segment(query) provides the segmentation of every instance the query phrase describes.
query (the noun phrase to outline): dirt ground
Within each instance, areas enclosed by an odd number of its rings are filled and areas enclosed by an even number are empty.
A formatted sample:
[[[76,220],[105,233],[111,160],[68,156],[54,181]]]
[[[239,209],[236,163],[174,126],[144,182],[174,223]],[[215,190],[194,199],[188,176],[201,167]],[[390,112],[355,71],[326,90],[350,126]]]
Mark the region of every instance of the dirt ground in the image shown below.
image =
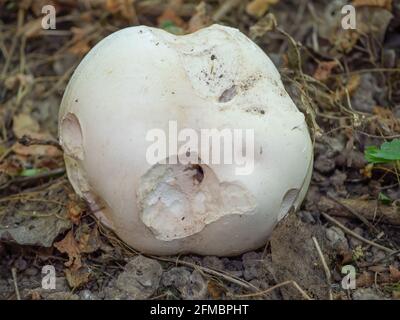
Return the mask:
[[[364,151],[368,146],[376,146],[400,137],[400,1],[388,0],[325,1],[321,0],[218,1],[100,0],[0,0],[0,299],[338,299],[400,299],[400,209],[399,167],[390,163],[372,165],[365,160]],[[159,27],[176,34],[190,33],[214,22],[238,28],[253,39],[271,58],[280,71],[287,90],[306,117],[314,140],[314,170],[308,194],[300,210],[291,214],[276,227],[269,242],[259,250],[228,258],[189,255],[169,257],[143,256],[126,245],[94,218],[85,203],[76,196],[66,177],[62,153],[57,143],[57,119],[60,102],[67,82],[84,55],[105,36],[124,27],[140,24]],[[356,8],[357,26],[355,30],[341,28],[341,8],[349,2]],[[57,12],[57,30],[42,30],[42,6],[52,4]],[[47,265],[55,266],[56,289],[46,289],[42,286],[45,275],[42,268]],[[356,288],[343,288],[343,266],[355,270]]]

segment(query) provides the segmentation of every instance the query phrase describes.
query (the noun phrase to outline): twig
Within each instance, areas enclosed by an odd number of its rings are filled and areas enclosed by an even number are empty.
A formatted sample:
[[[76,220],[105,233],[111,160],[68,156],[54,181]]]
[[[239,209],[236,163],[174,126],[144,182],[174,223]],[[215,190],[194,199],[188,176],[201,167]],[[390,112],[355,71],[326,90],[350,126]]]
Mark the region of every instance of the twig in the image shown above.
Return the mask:
[[[274,290],[289,284],[293,285],[300,293],[303,297],[304,299],[309,300],[313,300],[296,282],[292,280],[288,280],[273,286],[265,290],[259,292],[248,294],[240,295],[236,295],[233,297],[244,298],[258,296],[262,296],[267,294],[273,291]]]
[[[328,194],[327,193],[327,197],[331,200],[338,204],[344,208],[356,217],[367,226],[370,230],[371,231],[377,234],[379,233],[379,231],[373,224],[368,221],[369,220],[354,210],[352,208],[341,202],[332,196]]]
[[[338,221],[332,217],[322,212],[321,213],[326,219],[340,228],[345,232],[357,239],[368,244],[386,252],[390,253],[394,253],[395,251],[382,245],[378,244],[363,237],[354,232],[346,227]]]
[[[19,290],[17,281],[16,268],[13,268],[11,269],[13,280],[15,291],[17,298],[17,300],[21,300],[21,298]]]
[[[195,269],[199,269],[204,272],[212,275],[220,277],[228,281],[238,285],[242,287],[252,291],[259,292],[259,289],[255,286],[236,277],[232,276],[226,274],[221,271],[216,271],[216,270],[205,267],[200,266],[192,263],[176,259],[166,258],[155,256],[148,256],[151,258],[159,260],[164,261],[175,263],[187,266]]]
[[[59,149],[60,150],[62,150],[62,148],[58,142],[53,140],[49,140],[39,139],[33,138],[27,135],[23,135],[18,141],[21,145],[25,146],[38,145],[48,145],[53,146]]]
[[[218,21],[222,18],[229,12],[234,8],[239,5],[240,1],[241,0],[227,0],[229,1],[224,1],[221,5],[216,11],[213,15],[212,19],[214,20],[212,21]]]
[[[46,171],[33,176],[25,177],[18,177],[14,179],[7,182],[0,186],[0,190],[6,189],[9,185],[16,184],[20,184],[46,178],[52,178],[50,177],[61,175],[65,173],[65,168],[58,168],[52,170]]]
[[[312,239],[313,241],[319,256],[324,269],[328,286],[328,288],[329,300],[333,300],[332,290],[331,285],[331,275],[330,271],[323,254],[319,244],[316,238],[313,235]]]

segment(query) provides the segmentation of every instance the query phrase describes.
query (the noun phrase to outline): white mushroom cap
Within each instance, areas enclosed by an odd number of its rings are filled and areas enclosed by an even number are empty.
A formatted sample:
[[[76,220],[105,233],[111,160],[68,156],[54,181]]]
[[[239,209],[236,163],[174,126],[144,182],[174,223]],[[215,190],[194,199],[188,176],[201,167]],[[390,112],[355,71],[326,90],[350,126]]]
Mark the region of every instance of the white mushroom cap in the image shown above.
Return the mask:
[[[283,87],[278,71],[263,51],[237,29],[214,25],[189,35],[176,36],[161,30],[143,26],[127,28],[112,34],[95,46],[81,62],[70,81],[63,97],[59,119],[60,142],[64,149],[68,176],[76,192],[87,200],[97,216],[131,246],[145,253],[160,254],[192,253],[223,256],[233,255],[262,246],[268,238],[273,228],[292,208],[296,209],[304,197],[310,181],[312,166],[312,145],[304,116],[297,108]],[[254,168],[250,174],[238,174],[239,165],[206,163],[199,166],[178,164],[152,164],[145,158],[150,142],[146,138],[148,131],[157,128],[169,133],[169,120],[177,122],[179,128],[208,129],[254,129]]]

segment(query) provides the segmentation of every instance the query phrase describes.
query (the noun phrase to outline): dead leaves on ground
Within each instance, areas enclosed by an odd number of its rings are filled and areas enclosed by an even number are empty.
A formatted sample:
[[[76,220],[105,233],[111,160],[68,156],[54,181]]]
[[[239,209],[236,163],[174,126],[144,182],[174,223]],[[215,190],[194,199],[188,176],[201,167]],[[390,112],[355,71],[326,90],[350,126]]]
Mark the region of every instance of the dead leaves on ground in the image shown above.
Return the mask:
[[[261,18],[269,9],[271,5],[277,4],[280,0],[252,0],[251,2],[247,4],[246,9],[247,14],[248,14],[254,17]]]
[[[91,278],[91,274],[89,269],[82,261],[82,254],[92,253],[98,250],[102,245],[102,244],[97,226],[95,226],[91,229],[87,224],[80,226],[77,232],[77,239],[74,235],[73,230],[70,230],[62,240],[54,244],[54,247],[58,249],[62,253],[67,254],[68,260],[65,264],[66,267],[65,272],[66,278],[69,284],[73,289],[81,286],[88,282]]]

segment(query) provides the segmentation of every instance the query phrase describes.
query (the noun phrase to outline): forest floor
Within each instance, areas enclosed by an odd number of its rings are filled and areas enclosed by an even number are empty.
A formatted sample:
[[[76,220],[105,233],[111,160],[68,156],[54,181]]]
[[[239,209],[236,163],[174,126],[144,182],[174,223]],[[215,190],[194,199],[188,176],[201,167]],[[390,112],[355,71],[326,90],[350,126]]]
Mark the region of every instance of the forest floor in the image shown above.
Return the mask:
[[[22,1],[0,0],[0,299],[381,299],[400,299],[400,193],[398,168],[390,164],[369,164],[363,153],[368,146],[378,146],[400,136],[400,3],[395,1],[353,0],[357,15],[357,29],[343,30],[341,9],[348,1],[298,0],[243,1],[233,0],[220,1],[98,0],[54,0]],[[271,58],[281,73],[287,90],[306,117],[314,140],[314,170],[310,187],[302,208],[279,223],[266,246],[240,256],[227,258],[190,255],[167,257],[144,256],[127,246],[93,217],[85,203],[76,196],[66,176],[62,152],[57,145],[57,120],[60,101],[71,74],[86,53],[105,36],[124,27],[140,24],[159,27],[176,34],[189,33],[213,23],[218,23],[238,28],[253,39]],[[41,29],[42,5],[53,4],[57,12],[57,30]],[[44,265],[54,266],[56,274],[56,289],[50,290],[42,287]],[[356,278],[356,288],[343,287],[343,268],[352,275]]]

